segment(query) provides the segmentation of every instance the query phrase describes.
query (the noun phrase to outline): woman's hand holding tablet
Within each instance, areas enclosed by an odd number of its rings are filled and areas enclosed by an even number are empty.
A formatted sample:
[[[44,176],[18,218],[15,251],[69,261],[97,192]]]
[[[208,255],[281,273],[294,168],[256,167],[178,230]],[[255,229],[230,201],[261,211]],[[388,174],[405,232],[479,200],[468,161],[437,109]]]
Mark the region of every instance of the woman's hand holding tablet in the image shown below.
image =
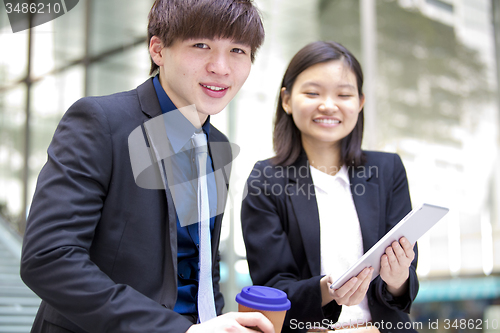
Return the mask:
[[[409,276],[409,268],[415,257],[414,249],[414,245],[409,242],[406,237],[402,237],[399,241],[394,241],[391,246],[387,247],[384,255],[382,255],[380,265],[381,265],[380,274],[381,278],[387,285],[387,289],[392,295],[396,297],[401,295],[405,292],[407,287],[406,283]]]

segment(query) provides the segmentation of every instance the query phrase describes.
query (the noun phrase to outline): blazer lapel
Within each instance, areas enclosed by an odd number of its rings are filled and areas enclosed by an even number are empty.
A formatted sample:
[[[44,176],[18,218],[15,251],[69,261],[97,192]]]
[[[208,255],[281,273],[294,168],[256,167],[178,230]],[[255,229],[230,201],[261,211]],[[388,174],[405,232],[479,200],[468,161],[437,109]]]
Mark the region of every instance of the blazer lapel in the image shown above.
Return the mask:
[[[160,295],[159,303],[170,309],[174,308],[177,298],[177,219],[172,195],[167,185],[165,188],[166,200],[167,206],[166,227],[165,229],[166,233],[165,237],[166,241],[165,247],[164,274],[165,278]],[[162,114],[160,106],[153,83],[152,77],[136,88],[142,112],[149,118],[153,118]],[[144,122],[148,121],[150,119],[145,119]]]
[[[290,185],[288,190],[292,206],[301,235],[302,240],[304,244],[304,248],[312,276],[320,275],[320,232],[319,215],[313,182],[310,173],[310,167],[305,153],[303,153],[296,163],[291,167],[296,169],[288,172]]]
[[[362,166],[355,169],[349,166],[349,176],[351,184],[351,190],[361,229],[363,241],[364,252],[366,252],[379,240],[379,193],[378,184],[370,181],[373,176],[371,170],[368,166]]]

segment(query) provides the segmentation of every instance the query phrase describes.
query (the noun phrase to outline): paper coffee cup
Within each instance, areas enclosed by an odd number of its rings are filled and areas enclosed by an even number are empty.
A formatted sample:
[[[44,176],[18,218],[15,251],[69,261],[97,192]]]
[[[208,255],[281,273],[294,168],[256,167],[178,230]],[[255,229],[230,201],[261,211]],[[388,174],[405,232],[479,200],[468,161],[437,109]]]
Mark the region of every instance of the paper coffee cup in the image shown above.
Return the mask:
[[[275,332],[280,333],[282,328],[287,310],[291,308],[291,303],[287,298],[287,294],[280,290],[274,288],[262,286],[251,286],[247,287],[244,287],[240,293],[236,297],[236,301],[238,304],[238,312],[260,312],[270,320],[274,326]]]

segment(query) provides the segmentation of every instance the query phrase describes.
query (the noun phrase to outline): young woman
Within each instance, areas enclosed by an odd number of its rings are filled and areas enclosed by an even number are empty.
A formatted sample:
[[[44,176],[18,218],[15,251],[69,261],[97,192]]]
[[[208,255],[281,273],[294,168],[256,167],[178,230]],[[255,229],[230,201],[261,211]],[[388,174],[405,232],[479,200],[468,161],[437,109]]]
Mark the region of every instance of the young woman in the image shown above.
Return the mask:
[[[411,205],[405,169],[399,156],[394,154],[361,150],[364,96],[362,92],[363,76],[360,64],[346,48],[336,42],[315,42],[306,46],[294,56],[284,76],[277,107],[274,131],[275,158],[257,162],[247,182],[248,193],[243,201],[241,216],[250,274],[254,284],[272,286],[286,292],[293,305],[287,314],[283,331],[304,331],[313,327],[333,328],[371,326],[383,332],[412,332],[408,313],[418,291],[416,248],[404,238],[388,247],[381,259],[381,272],[370,284],[372,269],[366,269],[337,290],[329,289],[331,284],[411,210]]]

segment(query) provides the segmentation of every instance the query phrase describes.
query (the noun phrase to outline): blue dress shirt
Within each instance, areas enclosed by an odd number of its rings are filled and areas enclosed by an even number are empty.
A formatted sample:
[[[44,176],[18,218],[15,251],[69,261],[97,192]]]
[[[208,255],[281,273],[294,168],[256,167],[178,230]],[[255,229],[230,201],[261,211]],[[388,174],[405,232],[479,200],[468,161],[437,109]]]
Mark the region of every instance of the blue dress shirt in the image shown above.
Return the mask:
[[[187,205],[176,204],[177,224],[178,268],[178,297],[173,311],[183,314],[197,314],[197,301],[199,266],[199,244],[198,223],[191,224],[183,227],[180,223],[179,217],[190,213],[192,205]],[[194,157],[194,151],[191,146],[191,137],[197,129],[186,118],[179,113],[174,122],[165,122],[166,132],[175,154],[177,168],[173,173],[177,183],[197,178],[197,170]],[[209,153],[207,164],[207,179],[211,216],[214,216],[217,206],[217,193],[212,161]],[[177,109],[164,90],[156,76],[153,81],[160,105],[163,114]],[[183,192],[183,202],[191,202],[196,201],[196,190]],[[202,127],[208,142],[210,123],[210,116]],[[215,217],[211,217],[210,226],[212,232],[214,227]],[[192,132],[185,132],[184,128],[192,128]],[[178,122],[182,122],[181,127]],[[179,131],[180,127],[184,131]]]

